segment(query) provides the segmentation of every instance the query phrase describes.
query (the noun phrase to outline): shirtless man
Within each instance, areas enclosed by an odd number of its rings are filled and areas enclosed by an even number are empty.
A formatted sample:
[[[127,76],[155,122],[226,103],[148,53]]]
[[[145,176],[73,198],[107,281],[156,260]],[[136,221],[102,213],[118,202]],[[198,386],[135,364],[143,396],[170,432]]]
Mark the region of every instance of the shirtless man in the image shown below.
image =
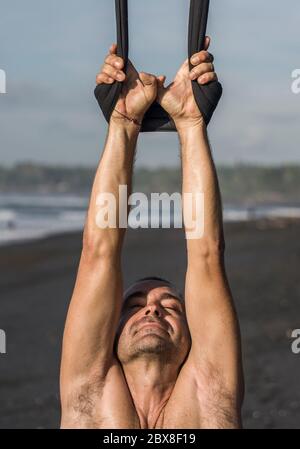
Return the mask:
[[[130,61],[126,76],[122,70],[123,60],[116,55],[116,45],[112,44],[96,83],[112,83],[116,80],[124,81],[122,94],[111,117],[105,146],[94,181],[83,237],[83,245],[77,277],[65,327],[61,371],[62,428],[98,428],[115,429],[132,428],[137,429],[240,428],[243,396],[243,379],[239,327],[224,266],[224,244],[220,192],[204,121],[194,100],[190,79],[194,79],[203,84],[216,79],[212,55],[207,52],[210,38],[206,38],[206,50],[195,54],[191,61],[194,67],[190,74],[188,60],[183,63],[170,87],[164,87],[165,77],[136,72]],[[124,117],[133,117],[140,123],[155,98],[172,118],[176,126],[181,146],[183,185],[183,193],[204,193],[204,232],[201,237],[187,240],[188,261],[184,300],[180,296],[173,285],[167,281],[152,278],[138,281],[123,294],[121,254],[125,231],[121,228],[99,228],[96,223],[97,208],[96,199],[99,193],[110,192],[117,198],[119,185],[127,185],[130,194],[134,156],[140,126]]]

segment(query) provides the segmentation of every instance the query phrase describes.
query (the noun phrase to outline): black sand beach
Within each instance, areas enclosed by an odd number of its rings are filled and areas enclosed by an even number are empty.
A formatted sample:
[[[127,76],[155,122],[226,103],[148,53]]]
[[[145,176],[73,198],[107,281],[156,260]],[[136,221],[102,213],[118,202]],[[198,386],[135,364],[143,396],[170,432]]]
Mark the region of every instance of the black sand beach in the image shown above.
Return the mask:
[[[243,414],[245,428],[300,428],[300,355],[294,355],[291,350],[290,329],[300,328],[300,222],[282,220],[270,222],[256,222],[225,225],[227,247],[226,256],[228,273],[238,312],[242,331],[246,392]],[[81,235],[74,233],[19,245],[0,248],[0,328],[5,330],[7,337],[7,355],[0,355],[0,428],[59,428],[60,413],[58,395],[60,352],[64,321],[74,282],[81,248]],[[183,233],[178,230],[139,230],[128,232],[124,262],[124,272],[125,286],[136,278],[148,275],[163,275],[183,287],[186,257]]]

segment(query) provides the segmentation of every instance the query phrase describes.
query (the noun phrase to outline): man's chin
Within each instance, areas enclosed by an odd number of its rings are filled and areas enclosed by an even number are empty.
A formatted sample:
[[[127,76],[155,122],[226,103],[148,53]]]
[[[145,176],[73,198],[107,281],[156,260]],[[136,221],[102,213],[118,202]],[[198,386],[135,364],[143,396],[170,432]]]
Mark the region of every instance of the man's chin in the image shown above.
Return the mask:
[[[174,355],[174,348],[171,341],[168,339],[163,337],[163,335],[153,332],[149,333],[146,333],[142,335],[128,346],[128,344],[126,348],[124,355],[119,354],[119,359],[122,364],[126,364],[138,359],[144,359],[152,358],[152,359],[156,357],[165,361],[172,360]]]
[[[170,351],[170,342],[164,338],[160,335],[155,333],[147,333],[140,338],[139,341],[136,346],[137,352],[144,354],[148,353],[151,354],[159,354],[164,353],[168,351]]]

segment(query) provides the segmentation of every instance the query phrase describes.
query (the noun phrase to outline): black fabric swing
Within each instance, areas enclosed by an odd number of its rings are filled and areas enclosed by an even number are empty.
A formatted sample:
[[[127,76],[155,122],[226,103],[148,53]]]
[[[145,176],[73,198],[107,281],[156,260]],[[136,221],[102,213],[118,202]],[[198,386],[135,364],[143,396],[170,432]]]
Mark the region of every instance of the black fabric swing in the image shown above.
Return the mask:
[[[188,53],[189,61],[194,53],[203,50],[207,24],[209,7],[209,0],[190,0],[188,43]],[[221,97],[222,93],[222,87],[220,83],[215,81],[203,86],[198,84],[197,80],[191,81],[195,100],[202,114],[206,124],[208,124]],[[129,47],[128,30],[128,0],[115,0],[117,28],[117,55],[123,58],[125,65],[123,69],[125,73],[127,68]],[[145,114],[141,128],[141,132],[166,131],[177,131],[173,121],[163,108],[155,101]],[[112,85],[104,84],[98,85],[95,89],[95,96],[108,123],[120,95],[122,87],[122,82],[114,82]],[[190,64],[190,70],[194,67]]]

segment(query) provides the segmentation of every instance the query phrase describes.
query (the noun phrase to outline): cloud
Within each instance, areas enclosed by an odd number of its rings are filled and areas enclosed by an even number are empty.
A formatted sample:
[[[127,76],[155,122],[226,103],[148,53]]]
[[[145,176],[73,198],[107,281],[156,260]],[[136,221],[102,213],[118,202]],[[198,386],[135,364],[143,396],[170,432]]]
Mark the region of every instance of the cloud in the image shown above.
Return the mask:
[[[114,1],[108,0],[72,0],[72,8],[67,0],[47,2],[4,0],[1,5],[0,40],[3,44],[0,65],[7,73],[7,94],[0,97],[0,147],[2,163],[9,164],[26,159],[48,162],[91,165],[97,162],[104,142],[107,125],[93,97],[94,80],[111,43],[115,41]],[[213,37],[211,50],[217,59],[215,65],[224,88],[224,96],[210,126],[210,137],[216,162],[230,163],[236,161],[269,163],[287,161],[300,161],[298,124],[300,97],[291,93],[291,72],[299,65],[298,52],[298,22],[300,7],[298,0],[290,0],[288,7],[279,0],[273,0],[271,8],[270,2],[227,0],[220,2],[211,2],[211,12],[208,31]],[[187,0],[170,0],[146,2],[129,0],[130,57],[140,70],[167,75],[169,82],[187,54]],[[153,133],[140,135],[137,165],[157,166],[178,164],[178,139],[175,133]],[[289,24],[284,33],[281,32],[283,22]]]

